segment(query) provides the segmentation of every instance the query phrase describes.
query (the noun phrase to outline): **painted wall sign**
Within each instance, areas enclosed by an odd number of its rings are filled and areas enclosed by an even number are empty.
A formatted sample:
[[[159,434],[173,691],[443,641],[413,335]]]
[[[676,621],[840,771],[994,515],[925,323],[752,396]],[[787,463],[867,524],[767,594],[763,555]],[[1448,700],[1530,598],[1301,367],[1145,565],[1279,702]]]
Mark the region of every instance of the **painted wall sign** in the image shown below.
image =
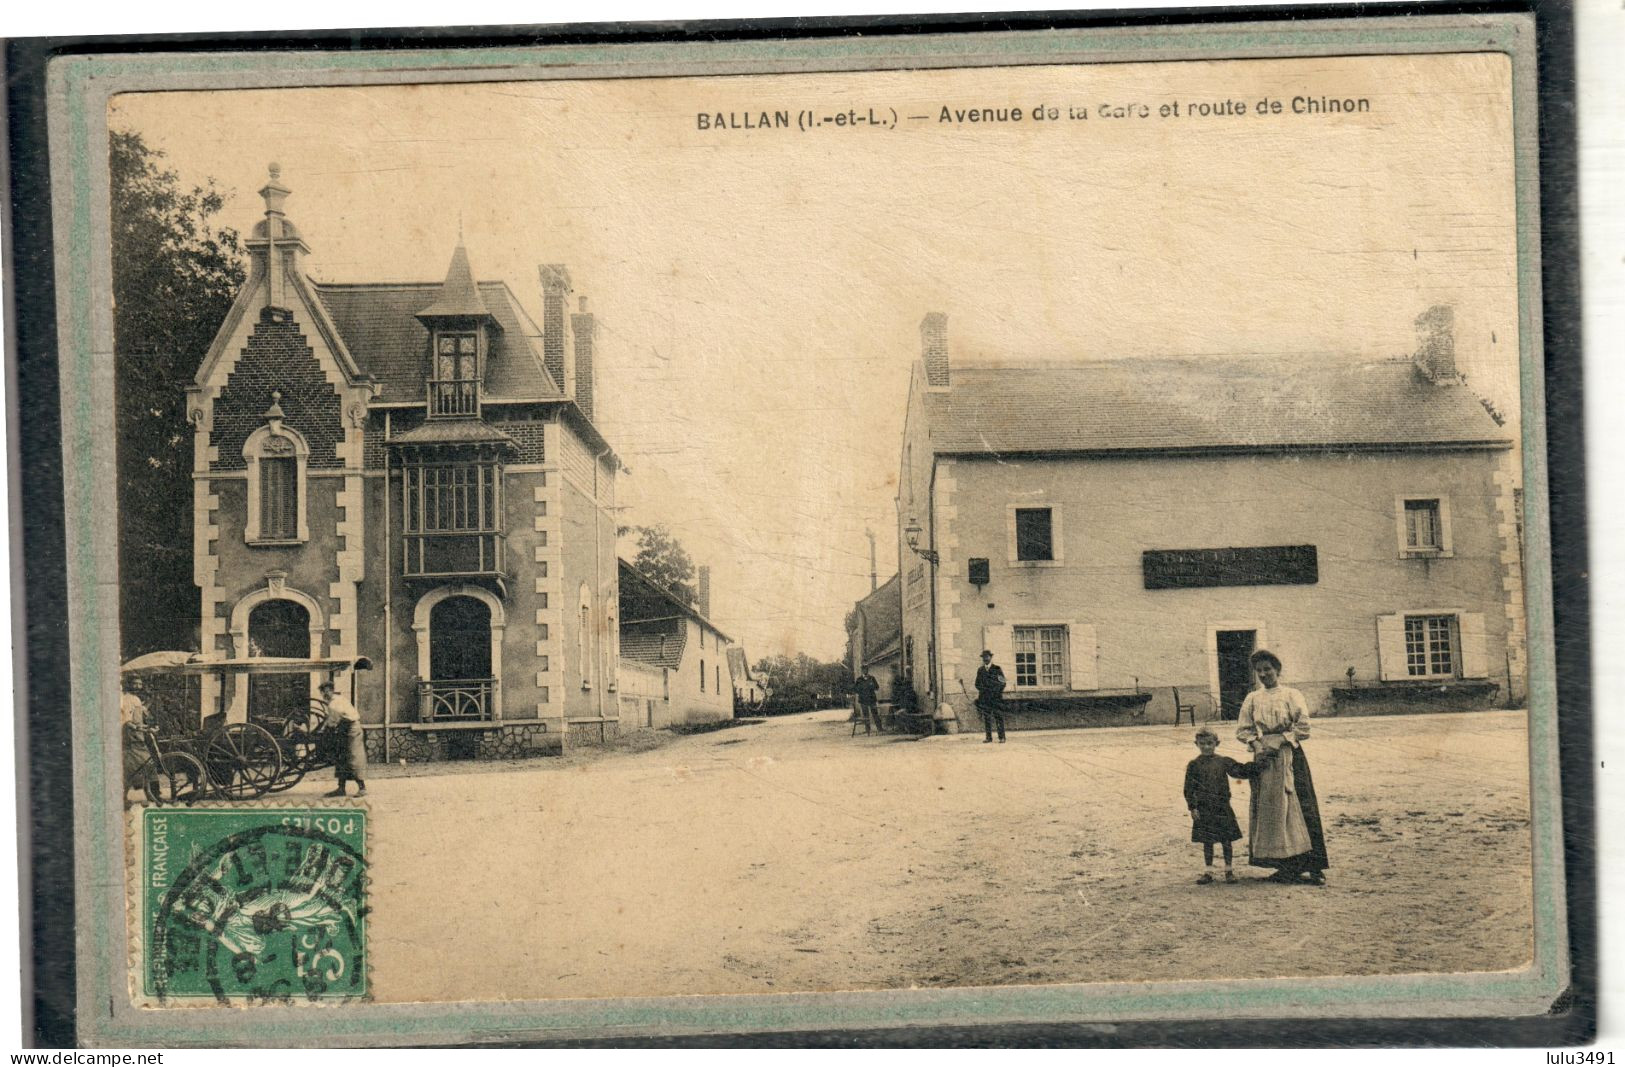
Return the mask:
[[[1315,545],[1294,545],[1233,548],[1148,550],[1143,553],[1144,586],[1149,590],[1231,586],[1316,584],[1318,580],[1318,559]]]

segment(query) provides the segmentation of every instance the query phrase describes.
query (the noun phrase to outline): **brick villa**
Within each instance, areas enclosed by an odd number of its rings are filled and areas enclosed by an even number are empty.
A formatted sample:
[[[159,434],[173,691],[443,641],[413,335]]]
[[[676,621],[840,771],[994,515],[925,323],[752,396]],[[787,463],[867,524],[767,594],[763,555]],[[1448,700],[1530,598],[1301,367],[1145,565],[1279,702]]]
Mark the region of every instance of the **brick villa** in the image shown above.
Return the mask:
[[[541,268],[543,322],[538,330],[505,282],[476,280],[468,251],[459,243],[441,282],[321,284],[305,274],[308,244],[283,211],[288,194],[274,167],[264,189],[265,215],[247,242],[252,268],[187,394],[195,432],[194,575],[201,594],[203,651],[217,656],[369,656],[376,669],[358,673],[358,703],[373,758],[473,757],[558,749],[572,729],[600,738],[616,729],[618,570],[614,505],[619,459],[594,425],[594,320],[583,299],[572,313],[570,274],[560,265]],[[261,677],[227,695],[232,718],[262,718],[302,706],[317,679]]]

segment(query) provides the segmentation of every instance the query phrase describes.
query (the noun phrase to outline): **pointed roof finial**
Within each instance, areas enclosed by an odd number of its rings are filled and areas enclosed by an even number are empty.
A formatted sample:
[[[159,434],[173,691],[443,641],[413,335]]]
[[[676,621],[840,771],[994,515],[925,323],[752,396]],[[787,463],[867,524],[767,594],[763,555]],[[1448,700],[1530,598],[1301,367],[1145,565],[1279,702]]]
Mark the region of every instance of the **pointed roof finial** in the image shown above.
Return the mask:
[[[454,252],[443,284],[436,300],[431,306],[418,312],[416,317],[489,317],[490,313],[479,293],[470,264],[466,249],[460,241]]]
[[[281,168],[277,162],[271,162],[268,167],[269,177],[267,183],[259,192],[265,202],[267,215],[282,215],[283,205],[291,191],[280,184]]]

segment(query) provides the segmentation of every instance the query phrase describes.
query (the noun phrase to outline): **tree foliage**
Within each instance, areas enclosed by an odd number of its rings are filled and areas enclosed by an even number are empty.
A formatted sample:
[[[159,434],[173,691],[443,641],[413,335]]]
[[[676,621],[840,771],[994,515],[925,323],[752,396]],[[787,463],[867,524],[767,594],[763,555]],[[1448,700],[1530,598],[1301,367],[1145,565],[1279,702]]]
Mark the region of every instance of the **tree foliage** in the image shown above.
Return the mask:
[[[633,562],[638,569],[691,606],[697,601],[696,566],[686,550],[664,524],[651,526],[635,526],[628,528],[627,533],[636,535],[637,553]]]
[[[838,704],[851,687],[848,669],[840,662],[824,662],[816,660],[804,653],[792,655],[772,655],[761,659],[753,669],[753,676],[763,683],[768,692],[763,711],[772,714],[800,712]]]
[[[120,559],[120,612],[125,656],[159,648],[192,648],[200,600],[192,576],[192,430],[186,418],[185,386],[189,385],[246,275],[238,233],[215,222],[227,195],[212,183],[185,191],[177,175],[162,166],[163,153],[150,147],[137,132],[112,131],[110,169]]]

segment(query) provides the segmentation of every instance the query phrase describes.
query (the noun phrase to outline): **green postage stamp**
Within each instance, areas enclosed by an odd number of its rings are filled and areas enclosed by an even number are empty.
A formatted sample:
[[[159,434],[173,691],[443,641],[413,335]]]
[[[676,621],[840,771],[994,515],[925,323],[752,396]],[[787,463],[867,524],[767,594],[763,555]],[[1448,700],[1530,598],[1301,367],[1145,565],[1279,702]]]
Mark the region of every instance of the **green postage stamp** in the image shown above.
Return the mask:
[[[160,999],[211,998],[223,1001],[283,1001],[303,999],[354,999],[367,995],[365,809],[333,806],[329,808],[150,808],[143,812],[141,844],[143,943],[140,966],[144,995]]]

